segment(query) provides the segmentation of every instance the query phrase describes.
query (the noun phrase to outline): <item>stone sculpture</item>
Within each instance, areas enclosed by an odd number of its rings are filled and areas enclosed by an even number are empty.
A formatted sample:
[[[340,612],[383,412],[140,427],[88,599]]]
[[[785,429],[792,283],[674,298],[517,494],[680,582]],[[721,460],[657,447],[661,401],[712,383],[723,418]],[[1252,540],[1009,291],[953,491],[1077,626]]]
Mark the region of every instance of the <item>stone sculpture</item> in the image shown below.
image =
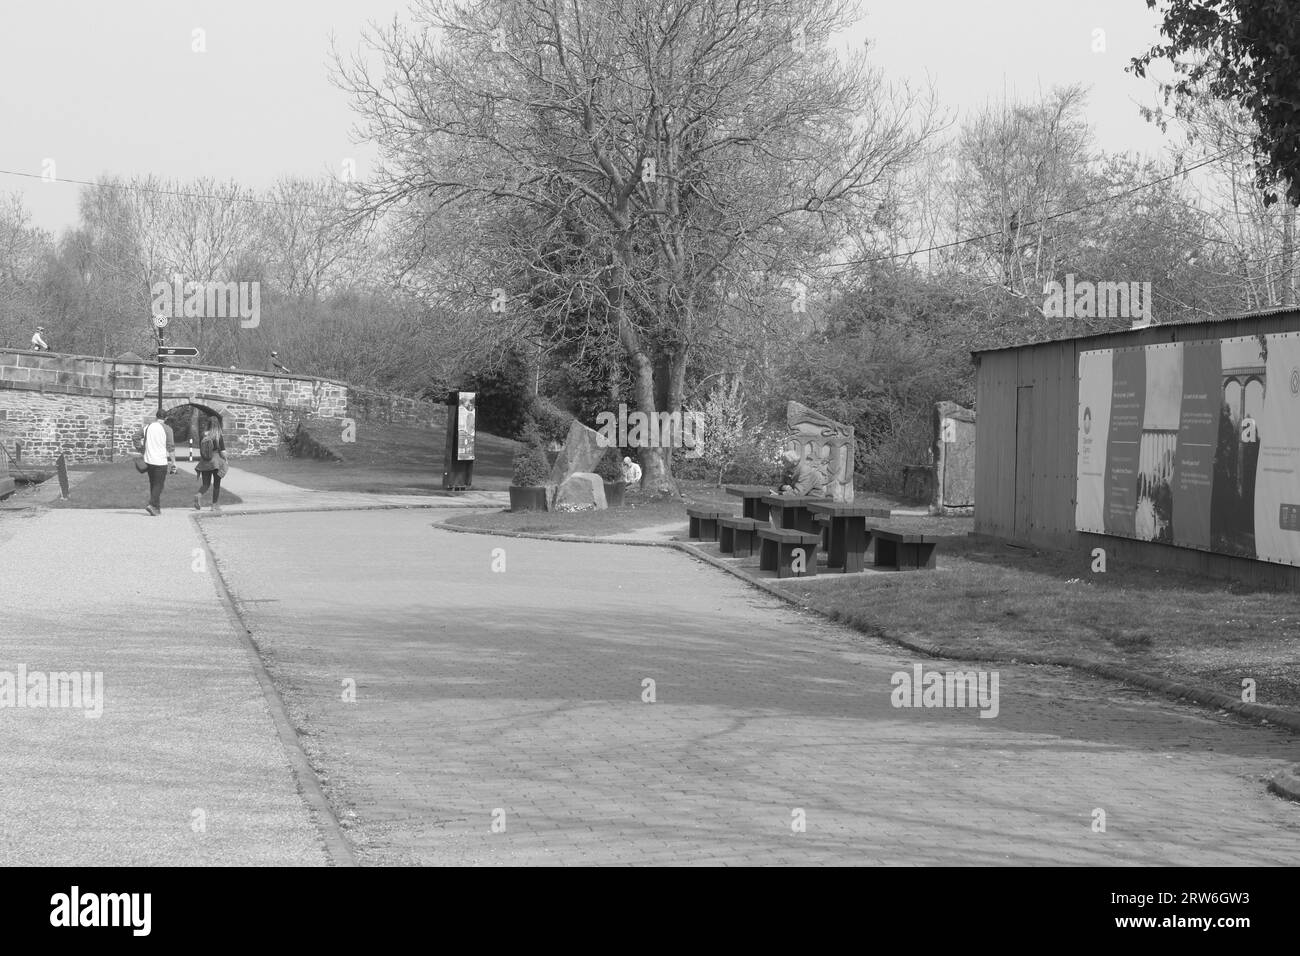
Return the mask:
[[[570,476],[579,472],[591,473],[608,450],[601,443],[601,437],[599,433],[575,420],[571,423],[565,444],[554,464],[551,474],[551,484],[560,485]]]
[[[799,402],[789,401],[787,405],[787,423],[792,432],[781,441],[781,449],[795,451],[812,462],[823,474],[827,495],[835,501],[854,501],[854,429],[824,416]]]
[[[936,404],[933,418],[934,428],[934,478],[930,512],[941,515],[973,515],[975,487],[976,412],[952,402],[945,401]]]
[[[553,506],[554,510],[604,510],[607,506],[604,490],[604,482],[597,474],[586,472],[575,472],[566,479],[557,488]]]

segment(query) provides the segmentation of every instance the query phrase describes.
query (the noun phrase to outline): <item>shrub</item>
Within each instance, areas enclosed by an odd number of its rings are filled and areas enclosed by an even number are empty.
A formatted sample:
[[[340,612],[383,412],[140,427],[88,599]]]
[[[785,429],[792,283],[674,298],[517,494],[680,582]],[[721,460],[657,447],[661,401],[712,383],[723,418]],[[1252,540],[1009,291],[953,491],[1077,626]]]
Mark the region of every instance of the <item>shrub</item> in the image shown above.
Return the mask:
[[[761,429],[750,424],[746,414],[745,403],[740,392],[740,378],[733,378],[730,387],[720,384],[709,394],[704,406],[704,436],[703,459],[720,487],[724,475],[749,451],[753,451],[761,442]]]
[[[513,465],[513,484],[518,487],[534,487],[546,484],[550,475],[550,468],[544,448],[537,444],[530,444],[520,448],[515,455]]]
[[[784,468],[780,455],[779,441],[766,429],[761,427],[755,430],[750,441],[736,450],[734,457],[723,473],[726,483],[768,485],[778,488]]]
[[[594,472],[606,482],[615,483],[623,481],[622,466],[622,461],[619,448],[609,448],[597,464]]]
[[[531,420],[543,442],[553,441],[563,443],[567,437],[570,426],[574,420],[574,416],[556,406],[546,398],[536,396],[532,403],[530,413]]]
[[[687,458],[683,456],[674,456],[672,471],[675,478],[683,480],[711,480],[717,475],[711,472],[708,466],[702,458]]]

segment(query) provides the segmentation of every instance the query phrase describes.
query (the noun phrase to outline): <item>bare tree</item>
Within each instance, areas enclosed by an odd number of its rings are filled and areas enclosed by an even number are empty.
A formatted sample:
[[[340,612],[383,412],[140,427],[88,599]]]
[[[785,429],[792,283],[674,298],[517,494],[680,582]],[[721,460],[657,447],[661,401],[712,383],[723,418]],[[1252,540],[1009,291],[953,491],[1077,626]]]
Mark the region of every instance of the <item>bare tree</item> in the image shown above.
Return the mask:
[[[895,171],[909,161],[932,129],[931,113],[916,115],[914,97],[889,89],[861,55],[836,55],[826,43],[852,20],[847,2],[738,0],[509,0],[503,3],[427,0],[416,5],[415,26],[380,29],[369,40],[383,56],[384,76],[374,79],[362,58],[338,64],[338,82],[354,95],[368,134],[383,150],[379,175],[361,189],[364,210],[391,212],[406,231],[408,264],[434,293],[470,312],[488,336],[586,335],[595,348],[618,352],[629,369],[635,403],[642,412],[680,409],[691,359],[724,330],[718,285],[794,276],[832,250]],[[669,450],[643,451],[647,488],[674,491]]]

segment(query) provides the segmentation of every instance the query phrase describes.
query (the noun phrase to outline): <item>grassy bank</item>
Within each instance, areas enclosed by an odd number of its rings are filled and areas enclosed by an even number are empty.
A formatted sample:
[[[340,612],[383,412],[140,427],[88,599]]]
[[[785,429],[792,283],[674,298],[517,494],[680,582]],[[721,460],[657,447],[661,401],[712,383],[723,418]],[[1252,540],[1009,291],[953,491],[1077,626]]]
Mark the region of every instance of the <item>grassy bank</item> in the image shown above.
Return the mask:
[[[410,426],[358,423],[355,444],[330,443],[346,458],[338,462],[293,457],[283,450],[255,456],[232,459],[232,465],[250,472],[312,490],[346,492],[395,494],[428,494],[441,492],[444,457],[445,427],[421,428]],[[480,431],[476,437],[473,489],[478,490],[504,490],[509,486],[516,443]]]
[[[1171,680],[1190,683],[1239,697],[1244,678],[1256,681],[1256,702],[1300,710],[1300,676],[1295,663],[1300,647],[1300,602],[1294,594],[1263,591],[1180,573],[1110,563],[1105,573],[1092,573],[1090,553],[1034,552],[959,535],[945,538],[938,549],[938,571],[851,576],[832,574],[781,582],[779,586],[838,619],[886,636],[939,648],[944,653],[1012,660],[1027,654],[1062,655],[1122,665]]]
[[[49,507],[81,509],[138,509],[142,512],[148,501],[149,489],[147,475],[136,472],[130,458],[113,463],[74,465],[69,468],[70,478],[74,473],[80,476],[71,491],[71,499],[66,501],[55,499]],[[163,509],[192,508],[192,496],[198,491],[199,483],[196,477],[183,471],[167,478],[161,500]],[[241,499],[234,492],[222,487],[222,505],[240,503]],[[210,498],[205,500],[205,508],[210,504]],[[57,483],[57,478],[51,478],[51,482]]]

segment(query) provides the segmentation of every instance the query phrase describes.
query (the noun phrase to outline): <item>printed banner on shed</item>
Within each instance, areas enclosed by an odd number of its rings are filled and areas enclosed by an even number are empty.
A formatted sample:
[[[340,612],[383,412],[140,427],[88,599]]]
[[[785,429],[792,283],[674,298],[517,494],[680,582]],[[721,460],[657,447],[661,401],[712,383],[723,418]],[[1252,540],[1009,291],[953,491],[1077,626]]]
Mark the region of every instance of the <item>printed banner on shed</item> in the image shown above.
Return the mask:
[[[1079,394],[1076,529],[1273,562],[1300,566],[1300,332],[1083,352],[1079,360]]]

